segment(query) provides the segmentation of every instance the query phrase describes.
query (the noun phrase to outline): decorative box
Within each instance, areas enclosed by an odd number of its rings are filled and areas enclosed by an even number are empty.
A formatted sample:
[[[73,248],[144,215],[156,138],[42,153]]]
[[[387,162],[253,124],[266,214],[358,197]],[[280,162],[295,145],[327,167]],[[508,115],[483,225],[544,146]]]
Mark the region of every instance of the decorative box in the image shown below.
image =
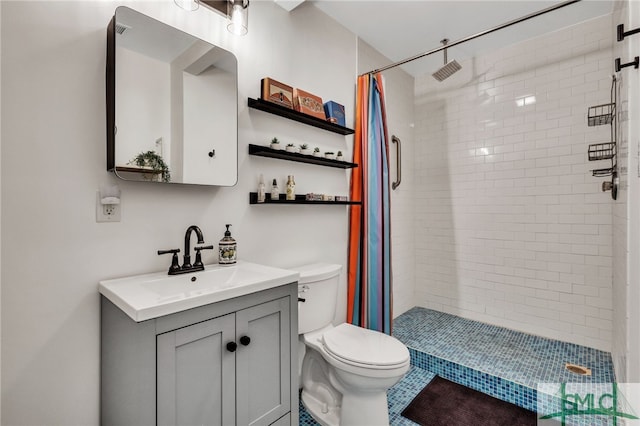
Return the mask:
[[[261,96],[262,100],[274,103],[287,108],[293,108],[293,88],[289,86],[270,78],[263,78],[261,81]]]
[[[345,125],[345,110],[344,106],[333,101],[329,101],[324,104],[324,110],[328,121],[340,125],[344,127]]]
[[[305,91],[295,88],[293,89],[294,108],[295,110],[325,120],[326,118],[321,98]]]
[[[321,194],[307,193],[305,197],[306,200],[309,201],[322,201],[323,197],[323,195]]]

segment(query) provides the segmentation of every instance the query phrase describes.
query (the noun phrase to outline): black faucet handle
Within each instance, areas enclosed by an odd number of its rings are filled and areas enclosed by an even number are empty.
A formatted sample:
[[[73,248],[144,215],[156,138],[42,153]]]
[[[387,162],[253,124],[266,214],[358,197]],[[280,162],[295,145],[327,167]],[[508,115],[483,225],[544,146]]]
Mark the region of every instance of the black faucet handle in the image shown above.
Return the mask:
[[[211,245],[207,245],[209,246],[205,246],[193,247],[196,252],[196,258],[193,267],[202,267],[204,266],[202,262],[201,254],[201,250],[213,250],[215,246]]]
[[[159,255],[168,254],[176,254],[180,252],[180,251],[179,247],[178,249],[160,250],[157,251],[158,256]]]
[[[158,255],[169,254],[173,254],[172,259],[172,263],[169,269],[169,274],[174,274],[178,271],[180,271],[179,261],[178,256],[179,251],[180,253],[180,249],[172,249],[168,250],[159,250],[157,251]]]

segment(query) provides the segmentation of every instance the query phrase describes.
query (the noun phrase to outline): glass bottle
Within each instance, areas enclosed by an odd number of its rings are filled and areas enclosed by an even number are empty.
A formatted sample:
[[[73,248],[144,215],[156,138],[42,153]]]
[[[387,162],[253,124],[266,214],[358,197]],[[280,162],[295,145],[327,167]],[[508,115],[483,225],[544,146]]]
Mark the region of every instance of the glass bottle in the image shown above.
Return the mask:
[[[280,192],[277,181],[278,180],[274,178],[272,183],[271,194],[271,200],[274,201],[278,201]]]
[[[262,174],[260,176],[258,188],[257,197],[257,202],[260,203],[264,203],[265,201],[265,187],[264,178]]]
[[[286,200],[295,200],[295,183],[293,175],[289,175],[286,187]]]

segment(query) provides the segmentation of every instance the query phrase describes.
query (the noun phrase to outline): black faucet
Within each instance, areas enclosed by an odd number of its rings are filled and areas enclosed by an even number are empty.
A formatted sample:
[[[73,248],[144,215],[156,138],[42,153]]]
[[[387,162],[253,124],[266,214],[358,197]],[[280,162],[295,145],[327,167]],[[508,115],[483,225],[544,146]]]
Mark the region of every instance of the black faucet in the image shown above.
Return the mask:
[[[201,259],[201,250],[212,249],[214,245],[194,247],[196,254],[196,258],[194,264],[191,264],[190,253],[190,241],[191,233],[195,231],[197,238],[197,244],[204,244],[204,238],[202,232],[198,226],[192,225],[187,230],[185,234],[185,243],[184,250],[183,265],[179,266],[177,253],[179,253],[180,249],[164,250],[158,250],[158,255],[170,253],[173,254],[172,260],[172,264],[168,272],[169,275],[173,275],[186,273],[204,270],[204,266]]]
[[[198,226],[192,225],[186,230],[184,241],[184,255],[182,269],[190,269],[194,267],[191,265],[190,252],[190,241],[191,233],[195,232],[198,240],[197,241],[198,244],[203,244],[204,240],[202,232]],[[201,268],[204,269],[204,267]]]

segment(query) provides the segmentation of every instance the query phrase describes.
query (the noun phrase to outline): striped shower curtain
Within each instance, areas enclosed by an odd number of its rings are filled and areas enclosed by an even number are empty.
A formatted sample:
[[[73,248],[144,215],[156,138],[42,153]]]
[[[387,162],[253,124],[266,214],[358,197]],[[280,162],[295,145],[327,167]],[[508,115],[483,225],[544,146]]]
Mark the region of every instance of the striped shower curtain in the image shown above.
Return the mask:
[[[390,334],[392,326],[392,281],[391,268],[389,154],[382,75],[378,73],[359,76],[357,89],[356,112],[356,125],[354,143],[354,162],[360,166],[352,169],[350,199],[362,201],[362,205],[351,206],[350,215],[348,274],[348,301],[347,320],[352,324]]]

